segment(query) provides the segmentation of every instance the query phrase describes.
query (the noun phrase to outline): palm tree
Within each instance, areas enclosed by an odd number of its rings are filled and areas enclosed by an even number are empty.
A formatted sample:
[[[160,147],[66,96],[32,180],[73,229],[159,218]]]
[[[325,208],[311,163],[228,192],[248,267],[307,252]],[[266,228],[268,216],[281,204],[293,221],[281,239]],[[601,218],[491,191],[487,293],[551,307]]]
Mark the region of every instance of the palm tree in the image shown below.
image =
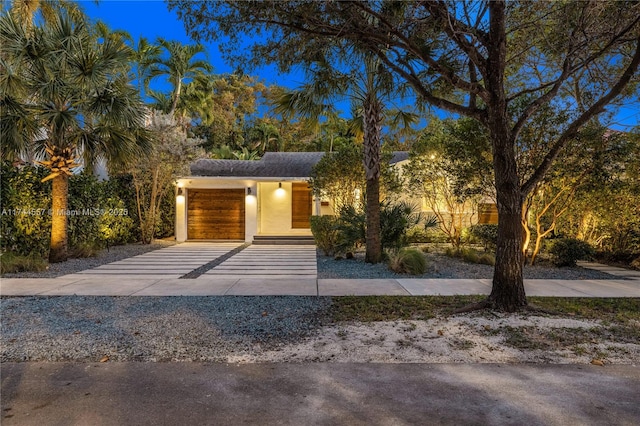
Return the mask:
[[[312,81],[295,91],[285,92],[276,103],[276,112],[284,114],[296,112],[308,118],[313,117],[330,116],[335,113],[332,100],[336,96],[349,96],[358,114],[351,123],[355,134],[362,133],[364,146],[363,163],[366,174],[366,250],[365,261],[371,263],[379,263],[382,259],[382,249],[380,231],[380,153],[384,104],[381,97],[387,96],[395,90],[391,76],[380,67],[378,61],[368,54],[361,54],[365,70],[356,70],[351,74],[343,73],[335,69],[330,69],[322,64],[312,72]]]
[[[144,37],[140,36],[137,42],[132,46],[133,52],[131,60],[133,64],[135,77],[139,91],[144,99],[147,90],[152,64],[157,63],[160,59],[160,54],[162,50],[160,46],[151,43]]]
[[[55,20],[59,12],[64,11],[75,22],[82,22],[85,18],[84,13],[77,2],[66,0],[12,0],[9,9],[9,13],[24,27],[30,32],[35,26],[37,17],[40,16],[44,22]]]
[[[149,79],[165,75],[173,86],[173,91],[171,97],[172,102],[168,114],[173,115],[176,110],[182,92],[182,88],[185,82],[192,79],[201,73],[212,71],[212,67],[208,62],[194,58],[197,54],[206,52],[204,46],[200,44],[188,45],[184,45],[177,41],[170,41],[162,38],[158,38],[158,43],[166,52],[167,56],[163,58],[158,58],[151,68],[149,74]]]
[[[52,172],[43,180],[52,180],[52,217],[50,263],[67,260],[67,232],[68,180],[77,164],[79,155],[89,159],[105,158],[110,161],[123,162],[132,157],[141,155],[150,140],[144,128],[145,108],[134,87],[129,84],[128,75],[129,48],[111,37],[98,42],[83,22],[75,23],[65,11],[59,11],[40,26],[28,30],[9,13],[0,18],[0,45],[4,46],[0,60],[5,71],[0,76],[0,106],[3,111],[0,131],[3,136],[2,156],[7,159],[25,155],[36,158]]]
[[[273,145],[274,150],[278,152],[281,139],[277,127],[267,121],[261,120],[260,122],[249,129],[250,140],[254,142],[253,149],[258,149],[259,152],[268,152]]]

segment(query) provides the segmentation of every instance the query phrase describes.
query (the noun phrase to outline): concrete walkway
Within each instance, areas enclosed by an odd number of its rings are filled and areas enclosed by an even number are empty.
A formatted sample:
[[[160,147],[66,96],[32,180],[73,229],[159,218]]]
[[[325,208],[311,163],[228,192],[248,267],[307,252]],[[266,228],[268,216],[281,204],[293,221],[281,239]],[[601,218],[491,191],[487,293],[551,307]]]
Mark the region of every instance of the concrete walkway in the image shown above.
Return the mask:
[[[101,296],[205,296],[294,295],[298,296],[393,295],[454,295],[489,294],[491,287],[491,280],[485,279],[386,279],[370,280],[326,279],[297,279],[233,278],[205,275],[195,279],[127,278],[123,276],[113,277],[83,277],[79,274],[49,279],[30,278],[20,279],[0,279],[0,296],[24,296],[39,295],[43,296],[74,295]],[[528,296],[582,297],[640,297],[640,280],[525,280],[525,289]]]
[[[55,278],[0,279],[0,296],[22,296],[39,295],[46,296],[69,295],[106,296],[208,296],[291,295],[301,296],[390,295],[456,295],[489,294],[491,290],[491,279],[317,279],[315,246],[249,246],[195,279],[179,279],[185,274],[225,255],[240,245],[240,243],[183,243],[77,273]],[[640,272],[592,263],[582,262],[581,266],[606,272],[617,278],[609,280],[525,280],[526,294],[532,296],[583,297],[640,297]]]

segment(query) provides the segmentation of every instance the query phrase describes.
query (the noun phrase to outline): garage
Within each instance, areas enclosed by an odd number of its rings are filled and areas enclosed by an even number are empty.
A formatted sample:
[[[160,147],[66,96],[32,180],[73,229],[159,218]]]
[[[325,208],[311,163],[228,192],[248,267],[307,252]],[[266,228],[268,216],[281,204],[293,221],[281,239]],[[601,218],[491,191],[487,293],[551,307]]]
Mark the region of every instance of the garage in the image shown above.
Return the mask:
[[[245,240],[245,191],[243,187],[239,189],[189,189],[187,193],[187,239],[192,240]]]

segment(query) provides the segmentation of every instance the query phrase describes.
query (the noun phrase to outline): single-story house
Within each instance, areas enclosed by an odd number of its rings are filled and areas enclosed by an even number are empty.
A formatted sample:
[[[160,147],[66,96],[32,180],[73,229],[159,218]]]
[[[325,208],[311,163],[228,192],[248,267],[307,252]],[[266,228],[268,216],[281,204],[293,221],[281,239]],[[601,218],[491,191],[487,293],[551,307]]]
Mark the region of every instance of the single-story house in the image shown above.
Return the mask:
[[[324,152],[267,152],[259,161],[203,159],[198,160],[190,166],[190,176],[178,179],[176,203],[176,241],[181,242],[188,240],[242,240],[252,243],[255,236],[311,236],[310,219],[312,215],[332,214],[331,207],[328,203],[314,196],[308,184],[313,166],[322,158]],[[398,164],[408,160],[408,152],[395,152],[391,164]]]

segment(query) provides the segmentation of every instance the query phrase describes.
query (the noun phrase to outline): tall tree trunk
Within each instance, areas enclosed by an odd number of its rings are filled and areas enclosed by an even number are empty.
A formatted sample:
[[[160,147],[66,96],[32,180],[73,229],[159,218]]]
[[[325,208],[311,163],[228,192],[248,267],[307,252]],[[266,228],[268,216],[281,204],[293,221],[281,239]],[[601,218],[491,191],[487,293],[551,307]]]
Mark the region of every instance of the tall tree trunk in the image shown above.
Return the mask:
[[[493,144],[494,167],[498,214],[498,232],[495,264],[492,290],[488,300],[494,307],[509,312],[514,312],[527,304],[523,282],[523,274],[524,254],[522,248],[524,234],[522,221],[523,215],[523,199],[518,177],[514,146],[510,138],[507,118],[505,113],[503,120],[497,120],[491,124],[490,130]]]
[[[154,168],[153,176],[149,209],[150,217],[147,217],[147,236],[149,243],[153,243],[154,239],[156,222],[158,208],[156,204],[159,204],[158,197],[158,186],[159,166]]]
[[[177,108],[178,103],[181,93],[181,89],[182,83],[181,79],[178,79],[171,106],[168,115],[173,116]]]
[[[366,246],[365,261],[369,263],[379,263],[382,259],[381,235],[379,190],[380,190],[379,178],[367,179],[366,184]]]
[[[488,67],[491,71],[487,79],[487,86],[490,96],[486,106],[490,110],[487,123],[492,141],[496,193],[499,222],[495,265],[492,289],[488,302],[496,308],[509,312],[513,312],[527,304],[523,283],[523,254],[522,250],[523,236],[522,218],[523,198],[518,175],[515,154],[515,141],[512,134],[507,112],[507,102],[504,88],[506,55],[506,18],[504,1],[495,1],[488,4],[490,27],[488,51]]]
[[[369,92],[365,98],[364,105],[364,156],[363,160],[365,169],[366,179],[366,246],[365,261],[369,263],[379,263],[382,259],[380,215],[380,184],[379,180],[380,176],[380,150],[381,136],[382,106],[379,100],[373,92]]]
[[[68,176],[63,173],[52,180],[52,208],[51,239],[49,257],[49,262],[54,263],[66,261],[68,257],[67,249],[68,241],[68,219],[67,215],[68,203]]]
[[[517,176],[503,171],[502,183],[516,183],[511,188],[505,187],[497,190],[498,212],[499,217],[497,247],[492,289],[488,301],[497,308],[509,312],[514,312],[527,304],[523,282],[523,265],[524,255],[522,251],[523,229],[521,220],[522,216],[522,199],[519,189]]]

